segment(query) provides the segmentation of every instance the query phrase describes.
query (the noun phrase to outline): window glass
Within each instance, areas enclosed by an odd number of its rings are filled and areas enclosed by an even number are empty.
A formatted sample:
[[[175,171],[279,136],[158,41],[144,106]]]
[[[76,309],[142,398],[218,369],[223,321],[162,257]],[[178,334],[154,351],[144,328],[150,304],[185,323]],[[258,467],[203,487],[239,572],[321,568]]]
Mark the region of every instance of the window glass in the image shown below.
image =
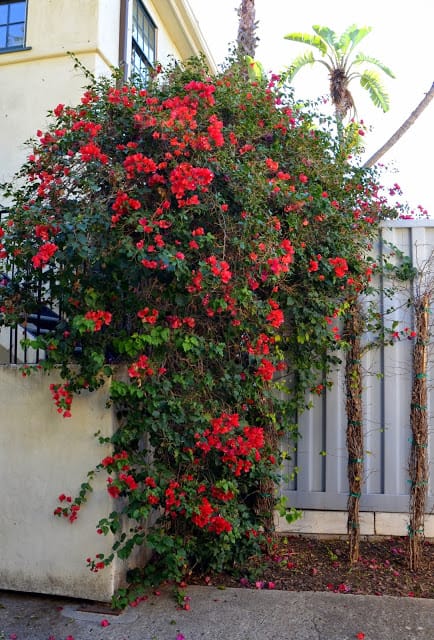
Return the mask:
[[[25,43],[25,30],[26,8],[26,0],[22,0],[5,2],[0,0],[0,50],[6,50],[10,48],[17,48],[24,47]]]
[[[156,26],[146,10],[144,5],[141,0],[134,0],[133,5],[132,44],[132,57],[131,59],[132,73],[141,75],[144,78],[146,78],[155,61],[156,55]]]
[[[7,46],[10,47],[16,47],[23,46],[24,42],[24,24],[16,24],[14,25],[10,25],[8,33]]]
[[[24,22],[25,16],[25,0],[20,2],[14,2],[10,3],[10,10],[9,21],[10,23],[17,22]]]

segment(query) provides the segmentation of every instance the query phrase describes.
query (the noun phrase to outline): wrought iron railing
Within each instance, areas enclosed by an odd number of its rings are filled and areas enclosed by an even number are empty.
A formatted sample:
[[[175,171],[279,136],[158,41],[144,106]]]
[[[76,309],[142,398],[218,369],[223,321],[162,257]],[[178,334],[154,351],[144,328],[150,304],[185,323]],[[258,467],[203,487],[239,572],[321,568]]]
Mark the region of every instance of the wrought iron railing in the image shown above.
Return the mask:
[[[3,360],[12,364],[18,364],[37,363],[45,358],[45,351],[29,348],[26,342],[55,328],[61,318],[56,301],[47,296],[47,292],[40,283],[35,294],[35,312],[28,315],[14,326],[8,327],[0,327],[0,345],[8,354]],[[4,268],[0,273],[0,287],[7,287],[16,277],[15,265],[13,260],[8,260]],[[0,209],[0,224],[7,219],[8,209]]]

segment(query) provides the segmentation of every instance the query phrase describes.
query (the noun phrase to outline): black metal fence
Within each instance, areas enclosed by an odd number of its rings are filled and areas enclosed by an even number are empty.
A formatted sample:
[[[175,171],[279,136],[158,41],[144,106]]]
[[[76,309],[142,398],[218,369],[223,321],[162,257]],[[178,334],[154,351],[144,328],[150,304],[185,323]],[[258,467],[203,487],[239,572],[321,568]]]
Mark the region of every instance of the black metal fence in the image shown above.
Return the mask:
[[[58,324],[60,317],[55,301],[49,297],[41,282],[35,293],[35,312],[22,317],[15,326],[5,327],[0,327],[0,347],[9,354],[3,359],[6,363],[8,358],[9,364],[33,364],[45,359],[45,351],[28,347],[27,342],[53,329]],[[16,269],[13,259],[8,259],[0,272],[0,287],[8,287],[16,279]],[[0,225],[8,219],[8,209],[0,209]]]

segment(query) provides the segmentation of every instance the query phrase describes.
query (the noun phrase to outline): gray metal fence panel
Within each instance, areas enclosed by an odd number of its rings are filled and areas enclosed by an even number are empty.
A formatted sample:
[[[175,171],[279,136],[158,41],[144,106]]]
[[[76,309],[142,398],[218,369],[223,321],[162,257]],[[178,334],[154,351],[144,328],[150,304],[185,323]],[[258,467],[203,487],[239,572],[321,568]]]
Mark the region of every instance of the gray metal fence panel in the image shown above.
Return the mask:
[[[409,422],[412,372],[412,341],[404,339],[393,345],[365,352],[362,362],[364,373],[363,405],[364,409],[365,462],[365,479],[361,505],[362,511],[407,512],[409,499],[408,464],[410,445],[410,426]],[[292,481],[284,481],[281,490],[283,495],[287,496],[289,505],[302,509],[341,510],[346,508],[348,489],[346,476],[347,458],[345,439],[346,421],[345,406],[344,371],[343,366],[333,374],[333,385],[322,397],[312,396],[313,408],[300,416],[298,423],[301,436],[291,460],[287,460],[285,472],[289,475],[296,467],[300,470]],[[378,249],[386,252],[392,244],[411,258],[413,265],[422,269],[434,250],[434,221],[412,221],[393,221],[383,227]],[[401,322],[400,328],[413,327],[411,309],[406,305],[410,295],[409,289],[404,287],[394,293],[392,301],[385,294],[390,283],[384,282],[381,293],[376,301],[379,310],[384,311],[394,307],[395,311],[388,314],[386,323],[396,319]],[[430,479],[428,491],[428,511],[434,511],[434,351],[430,356],[428,413],[430,425]],[[430,277],[434,280],[434,272]]]

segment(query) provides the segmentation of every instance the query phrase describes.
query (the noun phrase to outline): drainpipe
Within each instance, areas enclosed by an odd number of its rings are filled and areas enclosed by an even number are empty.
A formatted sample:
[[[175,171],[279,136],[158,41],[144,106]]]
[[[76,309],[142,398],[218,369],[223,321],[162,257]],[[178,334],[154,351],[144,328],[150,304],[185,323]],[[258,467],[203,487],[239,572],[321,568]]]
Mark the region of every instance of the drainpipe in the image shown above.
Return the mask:
[[[127,58],[128,54],[128,26],[129,6],[130,0],[120,0],[119,40],[118,66],[123,70],[123,79],[124,83],[128,79],[129,63]]]

